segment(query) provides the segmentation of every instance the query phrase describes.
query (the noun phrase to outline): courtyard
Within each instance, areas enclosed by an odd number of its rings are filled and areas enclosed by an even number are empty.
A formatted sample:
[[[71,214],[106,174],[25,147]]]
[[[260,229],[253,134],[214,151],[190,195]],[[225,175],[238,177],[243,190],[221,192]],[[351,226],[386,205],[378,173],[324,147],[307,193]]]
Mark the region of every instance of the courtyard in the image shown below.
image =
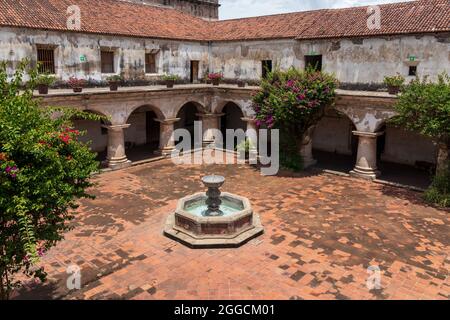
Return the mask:
[[[67,233],[65,239],[45,254],[41,262],[50,276],[45,284],[30,282],[12,296],[16,299],[240,299],[450,299],[449,212],[425,205],[421,199],[421,193],[358,179],[334,175],[312,169],[299,174],[282,170],[277,176],[261,176],[258,168],[246,165],[176,165],[166,159],[121,170],[103,173],[95,177],[96,186],[91,192],[96,195],[96,200],[82,200],[71,231]],[[248,197],[255,211],[260,215],[266,232],[238,249],[211,249],[193,250],[164,236],[162,232],[167,216],[174,211],[179,198],[204,190],[200,178],[209,174],[218,174],[227,177],[223,190]],[[81,289],[68,291],[66,283],[68,277],[67,268],[73,264],[81,268]],[[381,271],[381,288],[369,290],[366,283],[369,276],[368,267],[379,267]]]

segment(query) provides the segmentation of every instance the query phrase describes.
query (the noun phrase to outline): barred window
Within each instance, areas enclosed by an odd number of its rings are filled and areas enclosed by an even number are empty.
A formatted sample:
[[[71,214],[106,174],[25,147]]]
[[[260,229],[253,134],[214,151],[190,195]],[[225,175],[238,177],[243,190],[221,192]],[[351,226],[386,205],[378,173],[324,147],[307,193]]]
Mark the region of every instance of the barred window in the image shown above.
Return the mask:
[[[115,72],[114,67],[114,52],[110,51],[101,51],[101,72],[104,73],[113,73]]]
[[[37,61],[39,65],[38,71],[40,73],[55,74],[55,68],[54,51],[53,49],[45,48],[38,48],[37,51]]]

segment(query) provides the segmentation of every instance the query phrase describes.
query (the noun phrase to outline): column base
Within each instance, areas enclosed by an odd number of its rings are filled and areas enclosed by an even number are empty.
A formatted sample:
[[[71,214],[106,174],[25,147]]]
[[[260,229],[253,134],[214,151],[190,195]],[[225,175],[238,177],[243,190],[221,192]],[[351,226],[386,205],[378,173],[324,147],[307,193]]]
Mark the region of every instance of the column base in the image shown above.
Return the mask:
[[[306,169],[310,167],[315,166],[317,164],[317,160],[316,160],[312,158],[310,159],[303,159],[303,168]]]
[[[359,178],[369,180],[374,180],[378,178],[381,174],[381,172],[377,170],[367,169],[359,168],[357,167],[351,171],[350,172],[350,176],[357,178]]]
[[[126,159],[118,160],[107,160],[107,164],[110,169],[114,170],[118,170],[126,168],[131,166],[132,164],[133,163],[129,160],[125,158]]]
[[[166,157],[171,155],[173,150],[175,150],[175,148],[173,147],[171,148],[165,148],[158,150],[157,149],[154,153],[157,155]]]
[[[203,139],[202,144],[203,149],[209,149],[214,148],[216,147],[215,142],[215,140],[204,140]]]

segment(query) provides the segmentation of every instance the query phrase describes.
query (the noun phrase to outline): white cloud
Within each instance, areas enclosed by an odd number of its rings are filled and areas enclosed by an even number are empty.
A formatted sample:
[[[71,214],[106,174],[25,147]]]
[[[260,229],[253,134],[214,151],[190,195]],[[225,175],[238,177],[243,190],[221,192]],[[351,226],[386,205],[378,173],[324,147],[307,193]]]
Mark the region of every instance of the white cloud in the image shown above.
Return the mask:
[[[219,0],[222,6],[220,9],[220,19],[227,19],[257,16],[274,14],[310,10],[326,8],[338,8],[388,3],[409,1],[407,0]]]

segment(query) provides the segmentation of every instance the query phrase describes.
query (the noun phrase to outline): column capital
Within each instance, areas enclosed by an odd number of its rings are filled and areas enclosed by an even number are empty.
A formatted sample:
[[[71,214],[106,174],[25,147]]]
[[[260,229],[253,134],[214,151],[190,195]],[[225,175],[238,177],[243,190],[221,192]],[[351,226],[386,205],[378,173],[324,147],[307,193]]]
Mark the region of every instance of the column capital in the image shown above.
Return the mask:
[[[120,130],[129,128],[132,125],[130,124],[122,124],[120,125],[102,125],[102,127],[107,129],[110,130]]]
[[[356,136],[371,138],[377,138],[377,137],[382,135],[386,132],[374,132],[376,133],[371,132],[353,131],[351,132]]]
[[[217,118],[221,117],[225,115],[225,113],[197,113],[196,116],[203,118]]]
[[[155,119],[155,121],[162,123],[160,124],[170,125],[175,123],[179,121],[180,120],[182,119],[180,118],[171,118],[169,119]]]
[[[251,123],[256,124],[257,120],[256,118],[246,117],[241,118],[242,121]]]

